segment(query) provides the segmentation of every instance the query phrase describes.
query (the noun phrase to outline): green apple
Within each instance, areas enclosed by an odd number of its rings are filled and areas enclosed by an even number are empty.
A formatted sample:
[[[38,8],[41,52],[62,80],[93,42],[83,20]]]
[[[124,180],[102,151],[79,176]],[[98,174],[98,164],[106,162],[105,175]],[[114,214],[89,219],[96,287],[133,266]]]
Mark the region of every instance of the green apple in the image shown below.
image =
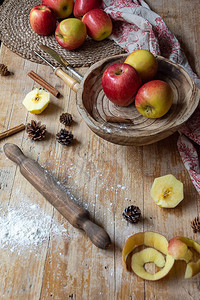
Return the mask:
[[[150,118],[159,118],[166,114],[169,110],[172,104],[173,100],[173,93],[172,89],[168,83],[164,81],[160,80],[153,80],[148,82],[141,86],[136,95],[135,100],[135,105],[139,113],[140,113],[144,116]]]

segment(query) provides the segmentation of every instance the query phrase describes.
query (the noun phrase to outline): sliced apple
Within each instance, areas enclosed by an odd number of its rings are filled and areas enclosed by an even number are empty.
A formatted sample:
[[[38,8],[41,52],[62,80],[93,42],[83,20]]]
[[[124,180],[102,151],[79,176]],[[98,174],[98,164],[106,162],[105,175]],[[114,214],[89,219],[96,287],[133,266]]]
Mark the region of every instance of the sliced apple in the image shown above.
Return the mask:
[[[28,93],[22,103],[30,113],[35,114],[40,114],[48,105],[50,101],[50,93],[45,91],[37,88]]]
[[[183,199],[184,198],[183,189],[183,183],[175,178],[171,173],[167,175],[156,178],[155,179],[152,186],[150,193],[152,198],[157,205],[164,208],[173,208],[177,206]]]
[[[192,258],[192,253],[188,248],[188,247],[193,248],[196,252],[200,254],[200,244],[193,240],[185,237],[174,237],[174,238],[170,240],[168,248],[168,253],[172,256],[177,260],[185,260],[187,263],[187,265],[185,273],[185,278],[190,278],[194,276],[199,273],[200,273],[200,259],[197,260],[197,262],[189,262]]]
[[[146,231],[148,232],[143,232],[137,233],[129,237],[124,246],[122,253],[122,259],[123,265],[127,270],[127,257],[137,246],[144,245],[152,248],[147,248],[136,253],[132,255],[132,261],[131,266],[133,271],[139,276],[144,279],[151,280],[157,280],[164,277],[171,269],[174,263],[174,259],[168,252],[168,242],[166,238],[162,235],[154,232],[150,232]],[[160,267],[164,266],[162,270],[153,274],[147,272],[144,268],[144,264],[148,262],[152,262],[156,263]],[[164,253],[166,256],[166,262],[163,266],[163,260],[160,255],[164,256],[160,252]],[[157,250],[155,251],[152,250]]]

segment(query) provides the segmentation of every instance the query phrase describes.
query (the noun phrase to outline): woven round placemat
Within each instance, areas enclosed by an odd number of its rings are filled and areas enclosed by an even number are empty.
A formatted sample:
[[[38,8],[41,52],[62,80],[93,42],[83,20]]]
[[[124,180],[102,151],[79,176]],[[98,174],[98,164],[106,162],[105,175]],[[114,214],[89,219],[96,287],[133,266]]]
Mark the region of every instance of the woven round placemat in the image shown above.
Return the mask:
[[[44,44],[59,52],[71,66],[75,67],[88,66],[106,57],[119,54],[124,52],[123,49],[116,44],[111,40],[107,39],[98,43],[88,37],[82,46],[78,49],[71,51],[62,48],[57,42],[54,36],[41,36],[36,34],[31,28],[29,20],[29,15],[32,8],[36,5],[40,4],[41,1],[31,0],[5,0],[2,6],[0,6],[0,40],[11,50],[26,59],[39,63],[45,63],[33,53],[33,49],[39,52],[50,62],[55,66],[59,66],[49,55],[41,51],[37,44]]]

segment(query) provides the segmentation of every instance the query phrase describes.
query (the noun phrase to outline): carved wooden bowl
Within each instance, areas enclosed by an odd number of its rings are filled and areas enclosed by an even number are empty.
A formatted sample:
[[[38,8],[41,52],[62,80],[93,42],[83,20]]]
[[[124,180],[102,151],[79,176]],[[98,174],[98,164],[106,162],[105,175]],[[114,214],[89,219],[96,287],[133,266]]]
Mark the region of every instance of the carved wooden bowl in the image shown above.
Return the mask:
[[[136,110],[134,103],[126,107],[117,106],[107,99],[103,91],[101,82],[103,73],[108,66],[117,62],[123,62],[128,54],[122,54],[101,60],[92,66],[85,75],[83,80],[77,93],[77,108],[90,129],[99,136],[108,141],[116,144],[127,145],[135,145],[139,146],[146,145],[159,141],[169,136],[179,129],[189,118],[195,110],[199,102],[200,95],[200,91],[186,71],[181,67],[162,57],[157,56],[158,64],[158,72],[155,79],[160,79],[169,83],[173,90],[174,94],[174,98],[172,106],[166,115],[158,119],[150,119],[143,116]],[[106,121],[106,116],[115,116],[133,120],[131,124],[119,123],[111,123]]]

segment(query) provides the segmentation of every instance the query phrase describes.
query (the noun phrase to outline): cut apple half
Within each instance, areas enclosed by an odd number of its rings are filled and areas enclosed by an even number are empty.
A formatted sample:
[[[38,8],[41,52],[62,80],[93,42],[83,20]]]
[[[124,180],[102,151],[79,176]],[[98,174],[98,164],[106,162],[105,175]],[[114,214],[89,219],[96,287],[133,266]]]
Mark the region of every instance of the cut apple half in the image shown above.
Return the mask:
[[[192,253],[188,248],[188,247],[193,248],[196,252],[200,254],[200,244],[193,240],[185,237],[174,237],[169,241],[168,252],[174,259],[178,260],[182,260],[186,261],[187,264],[185,274],[185,278],[190,278],[200,273],[200,259],[197,260],[197,262],[189,262],[192,258],[193,254]]]
[[[174,258],[168,253],[168,242],[166,238],[162,235],[158,233],[154,232],[150,232],[146,231],[148,232],[143,232],[137,233],[129,237],[124,246],[122,253],[122,259],[123,265],[127,270],[127,258],[130,253],[137,247],[143,245],[150,247],[140,251],[132,255],[132,260],[131,267],[134,272],[140,277],[144,279],[151,280],[157,280],[163,278],[170,271],[173,266],[174,262]],[[164,268],[154,274],[149,273],[144,269],[144,265],[150,262],[154,262],[158,267],[162,267]],[[164,256],[160,252],[166,255],[166,263]]]
[[[45,91],[41,89],[36,88],[27,94],[22,103],[30,113],[35,114],[40,114],[48,105],[50,101],[50,93]]]
[[[155,179],[152,186],[150,193],[151,196],[155,203],[159,206],[163,208],[173,208],[177,206],[183,199],[184,198],[183,189],[183,183],[175,178],[172,174],[170,174],[156,178]]]

